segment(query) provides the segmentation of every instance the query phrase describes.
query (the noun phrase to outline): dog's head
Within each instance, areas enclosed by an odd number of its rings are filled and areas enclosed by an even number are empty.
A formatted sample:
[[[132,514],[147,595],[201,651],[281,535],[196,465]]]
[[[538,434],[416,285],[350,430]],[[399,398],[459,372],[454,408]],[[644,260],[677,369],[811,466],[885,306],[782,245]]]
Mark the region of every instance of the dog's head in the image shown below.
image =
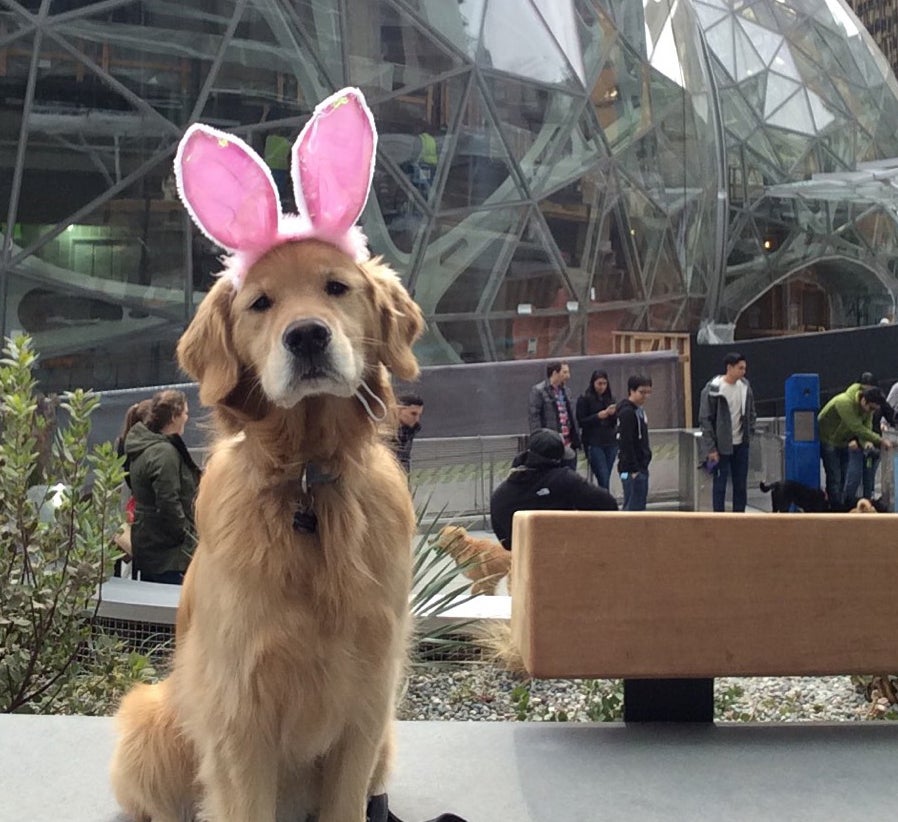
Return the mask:
[[[435,544],[442,550],[451,556],[455,556],[464,548],[467,543],[468,534],[465,528],[455,525],[445,525],[440,531]]]
[[[350,397],[362,388],[365,403],[375,394],[387,408],[393,401],[384,367],[405,381],[417,377],[417,365],[410,347],[423,329],[422,315],[390,268],[377,260],[370,260],[357,222],[369,193],[374,164],[376,134],[370,113],[358,89],[344,89],[320,104],[293,146],[291,172],[299,214],[283,215],[270,170],[251,147],[236,137],[199,125],[190,128],[182,140],[174,163],[180,194],[198,227],[219,245],[230,251],[221,280],[212,288],[178,345],[180,366],[199,382],[202,402],[227,410],[237,423],[265,416],[271,407],[292,408],[311,396]]]
[[[849,510],[849,513],[878,513],[879,511],[871,501],[865,498],[859,498],[854,507]]]
[[[411,346],[424,327],[421,313],[390,268],[377,261],[358,263],[330,244],[315,239],[279,245],[250,267],[239,289],[228,280],[219,280],[202,303],[178,346],[178,359],[184,371],[199,382],[201,402],[208,405],[221,405],[251,418],[263,415],[267,404],[288,408],[316,394],[350,398],[364,381],[378,394],[384,390],[381,364],[402,380],[413,380],[419,371]]]

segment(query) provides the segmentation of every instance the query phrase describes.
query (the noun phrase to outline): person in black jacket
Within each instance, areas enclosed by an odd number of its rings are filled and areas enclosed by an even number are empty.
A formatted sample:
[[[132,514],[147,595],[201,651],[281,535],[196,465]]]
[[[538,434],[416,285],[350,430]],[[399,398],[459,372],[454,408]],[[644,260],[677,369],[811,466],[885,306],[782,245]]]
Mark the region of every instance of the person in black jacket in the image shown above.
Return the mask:
[[[616,433],[616,405],[610,389],[608,373],[603,370],[594,370],[584,394],[578,398],[576,416],[587,458],[598,485],[606,490],[610,488],[610,475],[618,452]]]
[[[406,473],[410,473],[410,461],[414,438],[421,429],[420,420],[423,414],[424,406],[423,398],[415,394],[403,394],[397,400],[398,427],[391,443],[397,458]]]
[[[624,491],[624,500],[623,511],[641,511],[646,509],[649,478],[649,466],[652,456],[649,440],[647,421],[643,407],[652,390],[652,381],[648,376],[635,375],[628,378],[628,398],[617,405],[619,457],[618,455],[618,469]]]
[[[491,497],[490,512],[492,528],[498,540],[507,550],[511,550],[512,523],[514,512],[524,510],[598,510],[617,511],[617,502],[605,489],[594,486],[565,463],[571,459],[570,449],[566,447],[559,433],[549,429],[539,429],[531,434],[528,449],[515,457],[510,475],[496,487]]]

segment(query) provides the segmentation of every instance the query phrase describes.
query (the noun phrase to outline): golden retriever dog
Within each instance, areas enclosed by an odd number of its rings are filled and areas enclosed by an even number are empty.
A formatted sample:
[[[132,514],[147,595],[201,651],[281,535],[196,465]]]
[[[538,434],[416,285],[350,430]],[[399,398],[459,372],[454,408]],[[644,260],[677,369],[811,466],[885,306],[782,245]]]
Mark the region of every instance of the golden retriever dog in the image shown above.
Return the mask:
[[[878,513],[878,511],[871,501],[865,498],[859,498],[856,502],[854,507],[847,513]]]
[[[511,561],[511,552],[504,549],[501,544],[494,540],[473,538],[462,526],[447,525],[440,530],[436,542],[437,546],[454,559],[463,574],[474,582],[471,587],[472,593],[494,595],[499,582],[502,577],[508,576],[510,583]]]
[[[239,288],[223,278],[211,289],[177,347],[180,365],[199,382],[201,402],[215,408],[220,436],[209,459],[196,502],[198,544],[181,593],[173,671],[162,684],[138,686],[125,697],[117,716],[119,736],[111,770],[114,789],[121,806],[135,819],[173,822],[198,818],[220,822],[296,822],[316,813],[318,822],[363,822],[367,795],[381,791],[388,767],[394,700],[406,655],[414,514],[405,474],[383,443],[376,423],[355,394],[362,384],[388,408],[394,403],[387,370],[408,381],[418,374],[411,346],[422,330],[421,314],[390,269],[377,261],[358,263],[329,243],[312,239],[278,245],[252,265]]]

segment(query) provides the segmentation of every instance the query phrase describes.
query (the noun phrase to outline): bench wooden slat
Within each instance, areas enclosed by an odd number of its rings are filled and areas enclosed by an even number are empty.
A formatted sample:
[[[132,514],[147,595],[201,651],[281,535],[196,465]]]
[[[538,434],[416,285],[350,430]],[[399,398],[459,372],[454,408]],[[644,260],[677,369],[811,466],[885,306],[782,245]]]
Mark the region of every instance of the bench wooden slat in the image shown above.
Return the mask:
[[[682,512],[608,513],[560,512],[519,512],[514,518],[511,634],[531,675],[547,678],[600,677],[647,678],[874,673],[898,671],[898,515],[745,515]]]

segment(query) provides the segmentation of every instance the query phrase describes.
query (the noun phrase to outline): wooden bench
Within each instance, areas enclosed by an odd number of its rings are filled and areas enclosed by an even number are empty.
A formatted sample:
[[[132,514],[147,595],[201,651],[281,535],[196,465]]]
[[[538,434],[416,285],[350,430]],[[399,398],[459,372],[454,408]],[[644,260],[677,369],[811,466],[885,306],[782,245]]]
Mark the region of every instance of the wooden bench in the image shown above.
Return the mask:
[[[539,678],[624,678],[624,720],[712,721],[714,676],[764,676],[898,673],[898,606],[895,595],[898,572],[898,515],[834,514],[610,513],[606,512],[520,512],[514,517],[511,633],[528,672]]]

